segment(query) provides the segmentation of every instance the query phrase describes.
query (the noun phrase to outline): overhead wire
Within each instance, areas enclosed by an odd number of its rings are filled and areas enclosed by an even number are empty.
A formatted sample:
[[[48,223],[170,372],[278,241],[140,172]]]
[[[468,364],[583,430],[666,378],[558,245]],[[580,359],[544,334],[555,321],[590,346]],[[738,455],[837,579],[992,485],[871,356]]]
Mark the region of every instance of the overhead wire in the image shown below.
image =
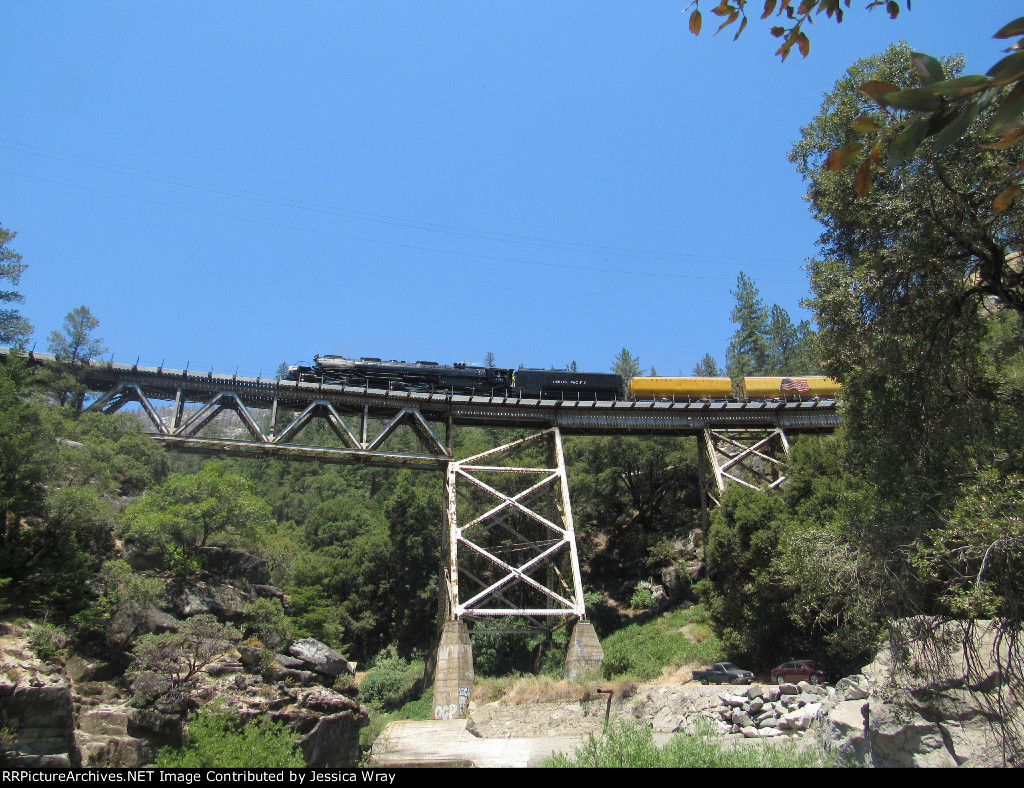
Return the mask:
[[[257,203],[409,229],[438,233],[475,240],[494,241],[587,254],[604,254],[663,262],[692,263],[720,260],[742,262],[748,265],[794,263],[792,259],[697,255],[685,253],[615,247],[486,231],[332,207],[318,203],[295,200],[187,179],[31,145],[15,141],[0,139],[0,148],[115,174]],[[153,204],[200,212],[233,219],[253,221],[298,231],[313,232],[354,240],[403,246],[394,242],[315,230],[299,226],[267,222],[242,216],[177,205],[150,199]],[[96,191],[111,196],[147,201],[148,199],[52,180],[59,185]],[[601,270],[612,273],[660,275],[656,273],[580,267],[580,270]],[[450,250],[419,246],[405,245],[415,249],[445,253],[457,253]],[[473,255],[507,262],[532,262],[488,255]],[[660,274],[666,276],[684,278],[724,278],[674,274]],[[45,180],[39,176],[32,176],[7,170],[9,174]],[[568,264],[550,264],[559,267],[574,268]]]

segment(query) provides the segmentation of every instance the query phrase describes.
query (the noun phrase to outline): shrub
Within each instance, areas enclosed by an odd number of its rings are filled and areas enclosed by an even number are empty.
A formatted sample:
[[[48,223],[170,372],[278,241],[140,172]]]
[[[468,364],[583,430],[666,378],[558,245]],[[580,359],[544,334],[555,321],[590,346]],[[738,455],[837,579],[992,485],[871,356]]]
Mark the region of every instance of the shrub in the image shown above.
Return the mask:
[[[541,765],[546,767],[563,768],[779,768],[819,767],[831,765],[822,753],[807,749],[801,750],[794,744],[784,743],[766,747],[738,747],[724,746],[710,725],[700,726],[696,734],[675,734],[664,747],[659,748],[649,727],[643,723],[620,722],[599,735],[591,734],[584,743],[570,755],[559,753],[545,760]]]
[[[398,656],[396,646],[390,645],[375,658],[371,668],[359,684],[359,696],[369,705],[373,705],[379,708],[394,708],[404,703],[412,693],[413,689],[423,674],[423,664],[419,661],[411,663]]]
[[[652,609],[653,605],[653,597],[652,593],[649,589],[640,587],[636,589],[633,593],[630,600],[630,607],[635,610],[644,611]]]
[[[240,634],[230,626],[220,623],[211,614],[202,614],[185,620],[177,632],[143,635],[136,643],[135,652],[138,670],[151,673],[160,678],[168,689],[169,700],[173,703],[183,700],[187,695],[199,672],[208,665],[232,643],[240,640]]]
[[[530,638],[533,633],[525,629],[520,633],[511,631],[489,633],[483,626],[473,630],[472,639],[474,674],[482,676],[501,676],[516,672],[531,672],[532,666]],[[524,626],[522,620],[511,617],[504,617],[493,620],[492,628],[516,629]]]
[[[55,657],[65,654],[70,639],[67,634],[62,628],[46,623],[42,623],[35,626],[28,634],[28,640],[38,658],[44,661],[52,661]]]
[[[258,637],[264,646],[272,651],[278,651],[287,643],[290,632],[290,628],[287,616],[279,599],[259,598],[245,606],[245,623],[244,634]]]
[[[247,723],[240,722],[237,716],[221,708],[203,710],[187,724],[185,746],[179,749],[165,748],[159,752],[155,765],[162,768],[292,768],[305,766],[303,758],[295,751],[296,741],[280,724],[261,717]]]

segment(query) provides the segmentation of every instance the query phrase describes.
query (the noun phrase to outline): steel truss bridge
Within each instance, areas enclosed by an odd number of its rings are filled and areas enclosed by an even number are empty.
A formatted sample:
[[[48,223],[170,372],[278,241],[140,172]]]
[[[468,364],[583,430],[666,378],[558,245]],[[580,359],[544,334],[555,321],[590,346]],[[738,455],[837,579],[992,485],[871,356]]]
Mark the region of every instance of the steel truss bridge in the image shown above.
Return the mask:
[[[136,402],[146,417],[148,435],[171,450],[209,454],[434,470],[443,476],[446,493],[446,525],[442,559],[444,621],[469,621],[506,616],[525,618],[532,626],[549,632],[555,619],[586,619],[562,439],[565,435],[695,436],[698,440],[704,507],[717,504],[728,484],[741,484],[761,490],[777,488],[785,479],[784,463],[792,434],[831,431],[840,423],[834,401],[762,402],[540,400],[490,395],[463,395],[380,390],[92,361],[74,369],[80,380],[96,396],[87,409],[109,413]],[[515,429],[516,439],[468,457],[455,457],[453,431],[460,425]],[[235,414],[233,438],[223,437],[224,429],[208,430],[210,423],[225,411]],[[54,356],[26,354],[32,363],[55,365]]]

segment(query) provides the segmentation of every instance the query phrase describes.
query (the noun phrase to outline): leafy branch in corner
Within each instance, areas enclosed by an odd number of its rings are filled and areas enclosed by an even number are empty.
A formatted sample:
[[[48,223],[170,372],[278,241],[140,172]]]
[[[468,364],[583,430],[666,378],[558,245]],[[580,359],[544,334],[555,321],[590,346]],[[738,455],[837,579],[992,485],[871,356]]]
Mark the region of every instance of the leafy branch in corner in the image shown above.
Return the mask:
[[[773,25],[770,30],[772,36],[783,40],[776,54],[785,60],[795,45],[805,58],[810,52],[810,39],[803,30],[804,24],[813,24],[813,16],[823,13],[841,23],[844,15],[843,6],[849,8],[853,0],[765,0],[760,20],[765,20],[773,15],[793,24]],[[733,40],[737,40],[748,24],[746,9],[749,0],[721,0],[709,11],[723,20],[715,35],[739,19],[740,23]],[[702,27],[702,17],[699,7],[699,0],[693,0],[683,12],[693,8],[689,18],[689,31],[698,36]],[[869,10],[883,5],[891,18],[895,19],[901,11],[901,4],[895,0],[867,0],[865,8]],[[906,8],[910,11],[911,1],[906,0]]]
[[[983,75],[968,75],[948,79],[940,62],[927,54],[912,53],[913,66],[921,81],[921,87],[904,88],[882,81],[873,80],[862,84],[860,90],[880,107],[885,115],[880,118],[865,113],[850,124],[857,133],[875,137],[873,143],[852,142],[832,151],[825,163],[827,171],[840,171],[860,162],[854,181],[857,194],[863,196],[871,190],[873,168],[893,170],[911,159],[925,140],[930,139],[932,152],[940,152],[961,138],[981,112],[994,107],[987,131],[997,139],[980,147],[1004,150],[1024,140],[1024,21],[1024,16],[1006,25],[992,37],[999,39],[1018,39],[1006,52],[1010,52]],[[992,204],[995,215],[1009,208],[1021,190],[1020,178],[1024,173],[1023,161],[1004,168],[1004,174],[1011,183],[997,195]]]

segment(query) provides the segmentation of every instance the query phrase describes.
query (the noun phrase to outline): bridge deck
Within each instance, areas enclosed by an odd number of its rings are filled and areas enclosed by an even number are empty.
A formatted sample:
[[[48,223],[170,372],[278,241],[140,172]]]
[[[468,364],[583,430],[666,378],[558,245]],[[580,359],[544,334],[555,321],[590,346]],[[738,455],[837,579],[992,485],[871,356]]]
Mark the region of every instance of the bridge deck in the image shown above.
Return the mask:
[[[417,410],[427,419],[462,425],[505,427],[558,427],[566,434],[603,434],[621,432],[656,434],[694,434],[708,428],[725,429],[780,427],[790,432],[832,430],[839,424],[835,400],[781,401],[604,401],[565,399],[528,399],[499,395],[466,395],[397,391],[247,377],[94,361],[82,370],[82,378],[91,389],[103,392],[123,382],[137,384],[147,397],[158,400],[206,403],[225,391],[233,392],[248,408],[300,411],[314,401],[330,402],[341,413],[390,414],[403,407]],[[31,354],[39,363],[56,363],[49,354]]]

